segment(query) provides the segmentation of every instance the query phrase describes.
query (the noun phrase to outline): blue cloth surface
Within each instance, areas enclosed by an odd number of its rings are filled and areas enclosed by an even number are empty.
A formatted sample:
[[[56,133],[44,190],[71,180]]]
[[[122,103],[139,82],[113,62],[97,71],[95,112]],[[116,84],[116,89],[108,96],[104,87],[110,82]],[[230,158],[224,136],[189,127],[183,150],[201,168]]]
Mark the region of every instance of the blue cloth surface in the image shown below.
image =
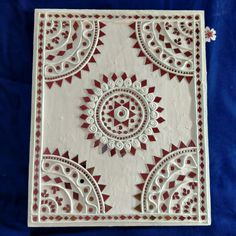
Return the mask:
[[[193,0],[161,0],[157,1],[147,0],[143,1],[103,0],[98,1],[86,0],[53,0],[49,1],[39,0],[0,0],[0,159],[0,236],[15,235],[72,235],[137,235],[193,236],[200,235],[236,235],[236,187],[235,183],[236,163],[236,57],[236,1],[232,0],[199,1]],[[30,124],[32,72],[33,20],[35,8],[116,9],[143,9],[186,10],[206,10],[206,24],[217,29],[217,40],[207,45],[208,94],[209,136],[210,167],[212,214],[212,225],[207,227],[136,227],[126,228],[122,227],[106,228],[59,228],[33,229],[27,228],[27,200]]]

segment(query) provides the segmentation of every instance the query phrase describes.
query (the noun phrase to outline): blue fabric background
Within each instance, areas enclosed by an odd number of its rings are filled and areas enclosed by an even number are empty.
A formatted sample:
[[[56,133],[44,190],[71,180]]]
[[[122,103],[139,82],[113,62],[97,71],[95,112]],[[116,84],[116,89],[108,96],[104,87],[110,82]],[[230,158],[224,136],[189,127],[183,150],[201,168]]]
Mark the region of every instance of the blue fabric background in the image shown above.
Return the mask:
[[[189,0],[136,1],[108,0],[95,1],[89,0],[55,0],[51,1],[35,0],[0,0],[0,159],[0,235],[81,235],[142,235],[165,235],[180,236],[211,235],[236,235],[236,186],[234,181],[236,170],[236,90],[236,1],[232,0],[199,1]],[[33,27],[34,8],[38,8],[117,9],[135,9],[206,10],[206,24],[217,29],[217,41],[207,44],[208,92],[209,136],[212,213],[212,226],[206,227],[170,227],[94,228],[77,228],[31,229],[27,228],[27,195],[29,144],[30,125],[32,57]]]

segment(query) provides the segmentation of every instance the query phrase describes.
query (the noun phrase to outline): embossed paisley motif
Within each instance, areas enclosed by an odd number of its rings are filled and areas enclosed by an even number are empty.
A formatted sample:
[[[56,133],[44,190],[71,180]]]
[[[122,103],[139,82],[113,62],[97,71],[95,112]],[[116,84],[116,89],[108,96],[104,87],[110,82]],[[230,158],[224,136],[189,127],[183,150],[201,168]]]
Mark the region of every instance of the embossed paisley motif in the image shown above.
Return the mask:
[[[101,39],[105,34],[101,29],[106,26],[104,23],[97,21],[93,21],[85,20],[81,21],[71,20],[48,20],[46,24],[46,34],[45,57],[45,61],[44,74],[46,83],[49,88],[51,88],[54,82],[59,86],[61,86],[64,80],[71,83],[73,76],[81,79],[81,71],[89,71],[89,63],[95,63],[96,61],[94,55],[101,54],[97,47],[103,44]]]
[[[155,71],[159,70],[161,76],[167,73],[170,79],[176,77],[180,81],[186,79],[190,83],[193,77],[194,68],[193,67],[193,23],[190,19],[189,21],[160,21],[137,22],[130,24],[130,28],[135,31],[129,36],[133,39],[137,41],[136,42],[133,47],[139,50],[138,57],[146,57],[145,64],[152,64],[152,70]]]
[[[110,150],[111,156],[115,155],[117,151],[122,157],[128,152],[134,156],[137,148],[146,149],[146,143],[149,141],[156,141],[154,134],[159,132],[158,125],[164,121],[160,114],[164,109],[157,104],[160,102],[161,98],[155,95],[155,87],[147,87],[147,80],[138,81],[135,75],[129,78],[124,72],[120,77],[114,74],[109,78],[103,74],[103,81],[101,82],[95,80],[94,83],[95,87],[91,89],[87,89],[88,96],[83,97],[85,104],[80,107],[83,113],[80,117],[84,122],[81,127],[90,130],[87,139],[95,139],[94,147],[95,147],[101,144],[103,154],[106,150]]]
[[[182,141],[178,147],[173,145],[170,152],[163,150],[163,157],[154,157],[155,163],[147,165],[149,172],[147,173],[142,173],[141,176],[144,182],[136,186],[142,191],[134,197],[141,202],[135,209],[141,212],[152,213],[163,213],[170,214],[174,213],[196,215],[197,213],[197,191],[198,187],[197,174],[196,151],[195,145],[192,140],[187,146]]]
[[[110,210],[110,206],[105,204],[105,202],[110,196],[102,193],[106,186],[98,183],[101,176],[97,175],[93,175],[94,167],[90,168],[86,168],[86,161],[79,163],[78,155],[72,158],[69,157],[68,152],[66,152],[61,156],[57,148],[52,154],[47,148],[43,154],[42,167],[42,177],[41,200],[41,214],[45,217],[50,213],[59,213],[61,212],[71,214],[93,214],[104,213]]]

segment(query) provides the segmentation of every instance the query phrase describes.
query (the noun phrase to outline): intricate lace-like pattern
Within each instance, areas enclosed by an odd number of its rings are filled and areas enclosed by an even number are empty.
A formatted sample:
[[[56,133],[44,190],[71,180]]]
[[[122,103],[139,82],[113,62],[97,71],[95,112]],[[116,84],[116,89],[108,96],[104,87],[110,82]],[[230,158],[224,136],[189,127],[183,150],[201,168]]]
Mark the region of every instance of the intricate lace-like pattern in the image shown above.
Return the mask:
[[[41,167],[42,165],[41,204],[41,212],[44,218],[52,213],[75,214],[95,214],[104,213],[110,210],[110,206],[105,204],[105,202],[110,196],[102,193],[106,186],[100,183],[99,185],[100,175],[94,175],[94,167],[88,168],[86,161],[80,162],[78,155],[72,158],[69,157],[68,151],[61,155],[57,149],[51,153],[47,147],[44,153]]]
[[[175,77],[180,81],[186,79],[190,83],[192,79],[193,75],[193,57],[192,59],[193,51],[193,21],[169,21],[167,20],[162,22],[158,21],[136,22],[129,25],[134,32],[130,35],[130,38],[134,39],[136,42],[133,47],[139,50],[138,57],[145,57],[145,64],[152,64],[152,71],[160,71],[161,76],[168,74],[169,78],[172,79]]]
[[[159,132],[158,125],[165,120],[160,116],[163,109],[158,104],[162,98],[155,95],[155,87],[148,87],[147,80],[138,81],[135,75],[129,77],[124,73],[120,76],[113,74],[110,78],[103,74],[103,79],[101,82],[94,80],[94,89],[87,89],[88,96],[84,97],[85,104],[80,107],[83,113],[80,117],[85,121],[82,125],[82,128],[88,129],[89,133],[86,139],[95,139],[94,148],[100,144],[102,145],[102,152],[109,150],[112,157],[118,151],[122,157],[129,151],[134,156],[137,148],[146,149],[146,143],[149,141],[156,141],[154,134]]]
[[[71,83],[73,77],[81,79],[81,71],[89,71],[89,63],[95,63],[96,61],[94,55],[100,54],[98,47],[104,43],[100,40],[105,34],[101,29],[106,26],[103,22],[84,20],[85,21],[70,20],[67,19],[63,20],[48,20],[46,24],[46,34],[45,57],[45,63],[44,72],[46,83],[50,89],[55,82],[59,86],[61,86],[64,80]]]

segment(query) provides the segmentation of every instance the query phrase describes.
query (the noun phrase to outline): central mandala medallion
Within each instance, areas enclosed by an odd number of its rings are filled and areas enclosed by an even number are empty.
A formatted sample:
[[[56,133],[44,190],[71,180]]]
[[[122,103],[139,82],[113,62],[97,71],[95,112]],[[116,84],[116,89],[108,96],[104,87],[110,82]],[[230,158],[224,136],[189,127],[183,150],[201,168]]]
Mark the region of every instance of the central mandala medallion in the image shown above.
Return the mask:
[[[122,157],[128,152],[134,155],[137,148],[146,149],[146,145],[147,141],[155,141],[154,133],[159,133],[158,125],[165,120],[159,114],[164,110],[158,104],[162,98],[154,95],[155,87],[147,87],[147,80],[138,81],[135,75],[129,78],[125,73],[118,77],[115,73],[109,78],[103,74],[103,82],[95,81],[95,89],[87,89],[88,96],[83,98],[87,105],[83,105],[79,108],[84,112],[80,117],[86,122],[82,124],[82,128],[86,128],[90,131],[86,139],[95,139],[94,147],[102,144],[102,153],[109,149],[112,156],[118,151]]]
[[[109,137],[117,141],[122,140],[128,140],[135,137],[139,134],[147,127],[148,121],[149,108],[147,103],[142,96],[137,93],[134,89],[128,88],[116,88],[118,89],[113,89],[104,94],[99,101],[96,110],[96,120],[99,128]]]

